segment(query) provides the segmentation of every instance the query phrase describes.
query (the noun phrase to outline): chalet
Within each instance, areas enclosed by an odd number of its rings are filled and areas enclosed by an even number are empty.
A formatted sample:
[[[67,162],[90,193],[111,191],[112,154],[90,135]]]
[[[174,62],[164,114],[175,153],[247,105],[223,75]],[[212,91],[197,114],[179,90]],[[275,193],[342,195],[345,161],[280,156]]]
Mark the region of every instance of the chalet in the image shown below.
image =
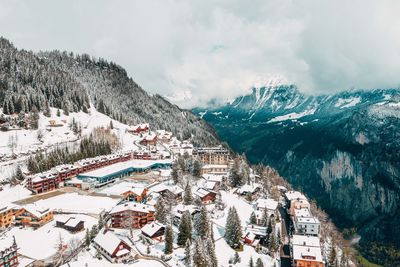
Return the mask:
[[[146,146],[151,146],[149,145],[153,146],[156,145],[157,141],[157,135],[155,134],[149,134],[145,136],[140,142],[140,144]]]
[[[272,199],[258,199],[255,204],[256,205],[255,212],[256,217],[256,221],[258,225],[262,224],[264,217],[265,211],[269,217],[274,217],[278,216],[277,208],[278,206],[278,202]]]
[[[8,239],[2,240],[0,240],[0,266],[3,267],[14,267],[19,266],[18,251],[19,249],[16,243],[15,238],[13,238],[13,240]]]
[[[15,216],[15,224],[18,225],[27,226],[31,227],[36,228],[40,227],[49,222],[53,220],[54,216],[53,214],[53,210],[49,209],[50,208],[45,208],[38,206],[35,204],[29,204],[21,208],[21,209]]]
[[[173,208],[171,214],[172,212],[173,218],[173,222],[175,225],[179,225],[181,219],[184,212],[189,211],[192,216],[192,219],[195,219],[194,218],[200,211],[198,207],[194,205],[187,205],[179,204],[174,207]]]
[[[261,190],[262,189],[261,185],[260,185],[256,183],[251,183],[253,184],[246,184],[241,187],[236,191],[239,195],[243,196],[247,196],[252,198],[251,199],[255,198]]]
[[[259,245],[266,245],[268,240],[267,235],[268,237],[267,227],[249,224],[246,228],[244,236],[242,238],[244,243],[252,246],[256,247]]]
[[[17,207],[14,205],[9,204],[7,205],[0,206],[0,229],[2,229],[7,228],[11,226],[13,222],[15,212]]]
[[[213,173],[211,174],[227,174],[229,169],[227,164],[207,164],[202,166],[201,171],[202,175]]]
[[[51,127],[60,127],[64,126],[65,123],[61,122],[63,121],[55,120],[49,120],[48,123],[49,123],[48,126]]]
[[[94,247],[107,259],[113,263],[123,262],[121,261],[128,259],[133,256],[131,252],[132,248],[124,241],[117,236],[111,231],[103,230],[98,233],[98,235],[94,238],[93,243]]]
[[[165,231],[165,225],[161,224],[157,222],[153,222],[148,224],[141,228],[142,235],[151,239],[159,241],[163,241],[163,239]]]
[[[122,193],[123,199],[129,201],[142,202],[146,200],[148,192],[148,189],[144,187],[133,187]]]
[[[181,187],[177,186],[167,186],[164,184],[159,184],[151,188],[151,191],[159,194],[163,197],[169,199],[173,199],[177,201],[181,201],[183,199],[183,195],[184,191]]]
[[[147,133],[150,129],[150,127],[148,123],[142,123],[144,124],[140,124],[132,126],[127,130],[129,133],[136,134],[140,134]]]
[[[131,202],[126,202],[128,203],[123,203],[116,206],[110,211],[111,219],[111,227],[116,228],[133,228],[137,229],[142,227],[145,225],[154,221],[155,211],[154,206],[139,203]]]
[[[157,135],[157,138],[160,142],[165,144],[170,142],[173,134],[171,134],[173,133],[168,131],[162,130],[158,130],[156,131]]]
[[[217,194],[216,192],[212,191],[202,188],[198,188],[193,194],[201,200],[203,204],[210,204],[214,202],[216,198]]]
[[[223,147],[222,146],[219,146],[215,147],[205,147],[197,148],[193,150],[193,156],[204,164],[209,165],[227,165],[229,161],[229,151]]]
[[[84,230],[84,221],[81,220],[74,217],[66,217],[62,219],[58,219],[56,222],[56,227],[59,227],[64,229],[73,233],[79,232],[83,230]]]

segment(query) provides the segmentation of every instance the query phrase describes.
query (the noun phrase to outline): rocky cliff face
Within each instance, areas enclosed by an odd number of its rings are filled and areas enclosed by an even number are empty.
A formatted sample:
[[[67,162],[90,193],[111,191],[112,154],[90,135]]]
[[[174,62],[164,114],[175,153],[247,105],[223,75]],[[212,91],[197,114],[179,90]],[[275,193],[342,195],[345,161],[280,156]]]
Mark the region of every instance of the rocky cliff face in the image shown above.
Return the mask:
[[[400,247],[400,226],[400,217],[393,215],[400,212],[400,116],[399,89],[343,92],[335,95],[319,96],[306,96],[297,91],[296,86],[276,85],[270,88],[254,88],[251,94],[237,99],[230,104],[213,110],[195,110],[198,114],[215,126],[220,136],[239,152],[245,152],[251,161],[265,163],[274,167],[295,186],[317,200],[322,207],[327,210],[338,225],[344,227],[357,227],[364,240],[380,241]]]

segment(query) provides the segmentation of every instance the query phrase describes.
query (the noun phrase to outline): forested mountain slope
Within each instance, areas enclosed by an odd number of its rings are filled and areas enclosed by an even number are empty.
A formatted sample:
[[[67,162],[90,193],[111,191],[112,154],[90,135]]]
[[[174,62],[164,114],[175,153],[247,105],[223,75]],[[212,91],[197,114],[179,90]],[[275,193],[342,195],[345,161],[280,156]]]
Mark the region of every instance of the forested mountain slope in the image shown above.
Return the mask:
[[[300,93],[294,85],[275,84],[254,87],[249,94],[239,97],[231,103],[221,107],[212,109],[195,109],[194,111],[213,125],[222,139],[227,141],[234,150],[246,153],[248,159],[254,163],[260,162],[272,166],[291,183],[315,199],[326,210],[339,226],[346,228],[355,227],[362,236],[361,243],[362,249],[369,258],[386,266],[394,266],[400,263],[399,242],[400,230],[400,154],[400,90],[393,89],[362,91],[350,91],[329,95],[310,96]]]
[[[49,106],[62,109],[66,112],[72,111],[76,112],[81,110],[87,112],[91,102],[95,105],[97,110],[121,121],[129,123],[149,122],[153,128],[171,130],[178,138],[186,139],[192,136],[194,143],[202,143],[207,144],[216,142],[216,138],[212,128],[189,111],[182,110],[158,95],[152,96],[147,93],[129,77],[123,68],[113,63],[108,62],[102,59],[94,59],[87,55],[75,55],[71,53],[55,51],[35,53],[28,51],[16,49],[8,40],[0,37],[0,106],[5,114],[28,112],[34,110],[45,111]]]

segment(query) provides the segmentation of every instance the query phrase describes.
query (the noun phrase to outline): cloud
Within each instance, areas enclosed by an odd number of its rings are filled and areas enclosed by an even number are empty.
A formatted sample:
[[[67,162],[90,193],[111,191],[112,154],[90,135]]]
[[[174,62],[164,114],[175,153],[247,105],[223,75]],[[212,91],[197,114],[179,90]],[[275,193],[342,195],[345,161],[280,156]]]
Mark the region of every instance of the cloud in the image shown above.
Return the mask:
[[[188,107],[226,101],[246,92],[257,78],[280,74],[304,91],[310,93],[323,93],[351,88],[370,88],[399,87],[400,80],[400,18],[396,13],[400,8],[400,1],[335,1],[305,0],[301,1],[285,0],[255,0],[250,2],[235,0],[207,1],[160,0],[150,1],[51,1],[27,1],[1,1],[0,6],[0,34],[9,39],[18,47],[36,51],[58,49],[90,54],[114,61],[127,69],[129,75],[147,91],[168,96],[181,106]]]

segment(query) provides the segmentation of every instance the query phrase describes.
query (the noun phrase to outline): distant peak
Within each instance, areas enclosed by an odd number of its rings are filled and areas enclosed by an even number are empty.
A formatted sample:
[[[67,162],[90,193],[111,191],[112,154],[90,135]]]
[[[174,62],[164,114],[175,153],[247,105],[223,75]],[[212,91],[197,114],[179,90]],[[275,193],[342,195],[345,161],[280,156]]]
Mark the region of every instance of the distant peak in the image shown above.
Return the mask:
[[[289,81],[284,76],[280,75],[268,75],[266,76],[258,77],[254,82],[252,86],[252,88],[275,87],[281,85],[285,85],[289,84]]]

